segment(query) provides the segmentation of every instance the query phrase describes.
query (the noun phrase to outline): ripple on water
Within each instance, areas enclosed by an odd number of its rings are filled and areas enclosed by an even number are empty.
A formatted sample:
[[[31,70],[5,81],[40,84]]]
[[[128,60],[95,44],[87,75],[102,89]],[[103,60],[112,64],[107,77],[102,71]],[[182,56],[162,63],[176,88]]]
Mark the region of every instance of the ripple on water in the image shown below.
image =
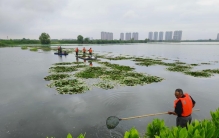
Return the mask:
[[[113,92],[110,92],[108,95],[108,96],[103,97],[104,104],[108,106],[109,105],[116,105],[120,103],[122,102],[120,101],[126,100],[132,97],[134,94],[129,91],[117,91]]]

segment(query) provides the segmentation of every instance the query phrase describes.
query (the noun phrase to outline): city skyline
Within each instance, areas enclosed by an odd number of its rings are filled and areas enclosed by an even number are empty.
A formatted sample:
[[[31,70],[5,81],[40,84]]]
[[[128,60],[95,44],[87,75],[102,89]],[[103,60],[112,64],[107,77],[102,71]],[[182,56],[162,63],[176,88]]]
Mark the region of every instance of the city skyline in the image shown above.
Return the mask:
[[[1,0],[0,5],[0,39],[12,39],[20,39],[24,38],[35,39],[39,39],[40,34],[44,32],[49,34],[52,39],[77,38],[78,35],[93,37],[95,39],[101,39],[99,33],[103,30],[109,30],[114,33],[114,38],[120,38],[120,33],[124,31],[130,32],[134,31],[141,34],[138,39],[143,40],[148,37],[148,32],[152,30],[175,30],[179,28],[183,31],[183,35],[182,40],[214,39],[219,30],[219,18],[217,18],[219,11],[218,5],[219,1],[217,0],[198,0],[192,1],[188,0],[182,1],[169,1],[171,0],[164,1],[160,0],[156,1],[146,0],[140,0],[137,2],[129,0],[127,1],[122,0],[118,1],[113,0],[109,1],[96,1],[98,0],[88,1],[83,0],[79,1],[63,0],[64,1],[53,0],[53,2],[47,0],[34,0],[30,1],[24,0]]]

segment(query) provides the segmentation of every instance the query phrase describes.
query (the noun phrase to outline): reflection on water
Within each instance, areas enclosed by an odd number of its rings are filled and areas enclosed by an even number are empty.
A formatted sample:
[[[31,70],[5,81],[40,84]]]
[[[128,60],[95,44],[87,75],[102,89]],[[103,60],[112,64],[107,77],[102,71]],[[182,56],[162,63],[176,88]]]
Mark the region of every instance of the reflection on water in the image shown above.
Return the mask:
[[[135,67],[137,71],[165,78],[162,82],[144,85],[144,86],[127,87],[119,86],[112,90],[105,90],[95,87],[83,94],[69,95],[59,95],[55,89],[45,86],[51,82],[43,80],[45,76],[49,75],[48,70],[54,63],[61,62],[86,62],[86,60],[75,58],[75,55],[71,54],[64,56],[60,56],[54,55],[53,51],[43,51],[42,53],[32,52],[18,48],[1,48],[0,51],[0,109],[0,124],[0,137],[4,138],[31,137],[42,137],[53,136],[59,138],[65,137],[70,132],[75,138],[81,133],[86,133],[86,138],[122,138],[125,132],[134,126],[138,129],[141,134],[145,133],[146,126],[155,118],[165,119],[166,125],[171,126],[175,125],[175,116],[166,115],[121,121],[117,127],[112,130],[108,130],[105,124],[106,119],[110,116],[116,116],[120,118],[125,117],[137,116],[147,114],[163,112],[173,109],[174,91],[177,88],[181,88],[192,96],[196,102],[196,108],[201,110],[193,114],[193,119],[201,119],[210,117],[210,111],[216,109],[219,104],[218,97],[219,95],[217,91],[218,85],[219,75],[215,74],[212,78],[197,78],[177,72],[169,72],[162,66],[151,66],[151,67],[137,66],[133,61],[110,61],[108,62],[127,65]],[[107,51],[104,53],[112,52],[111,55],[116,55],[113,53],[128,55],[135,55],[139,56],[168,58],[168,61],[178,60],[188,63],[199,63],[219,60],[219,49],[218,44],[209,44],[201,45],[193,43],[179,44],[166,44],[145,44],[102,46],[92,46],[93,51]],[[219,62],[211,62],[214,64],[208,65],[202,65],[194,68],[200,69],[203,68],[219,68]],[[88,62],[92,66],[98,66],[95,62]],[[82,45],[88,49],[91,45]],[[92,82],[92,79],[86,81]]]

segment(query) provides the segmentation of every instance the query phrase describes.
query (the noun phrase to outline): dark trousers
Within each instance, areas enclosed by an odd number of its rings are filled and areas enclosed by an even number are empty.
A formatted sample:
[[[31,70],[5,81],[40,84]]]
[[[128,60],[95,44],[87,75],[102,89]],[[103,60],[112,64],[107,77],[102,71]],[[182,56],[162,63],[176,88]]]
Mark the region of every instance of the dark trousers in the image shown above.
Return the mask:
[[[182,128],[185,127],[187,128],[187,122],[191,123],[192,119],[192,118],[191,114],[190,116],[184,117],[177,117],[176,120],[176,126],[181,126]]]
[[[76,56],[78,56],[78,52],[76,52]]]
[[[88,53],[90,54],[91,57],[92,55],[92,53]]]

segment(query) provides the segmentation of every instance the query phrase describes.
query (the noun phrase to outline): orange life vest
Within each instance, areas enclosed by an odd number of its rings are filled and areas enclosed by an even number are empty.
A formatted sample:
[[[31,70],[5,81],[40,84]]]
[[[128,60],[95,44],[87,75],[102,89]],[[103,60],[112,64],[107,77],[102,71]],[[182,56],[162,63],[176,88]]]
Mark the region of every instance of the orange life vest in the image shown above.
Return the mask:
[[[186,92],[184,95],[186,97],[180,98],[174,101],[174,109],[176,107],[176,103],[180,100],[182,103],[182,107],[183,111],[181,115],[184,116],[188,116],[192,114],[192,111],[193,105],[192,101],[190,97]]]
[[[76,47],[75,52],[78,52],[78,48],[77,49]]]
[[[90,52],[88,53],[92,53],[92,49],[87,50]]]
[[[86,52],[86,50],[87,49],[83,48],[83,52]]]

